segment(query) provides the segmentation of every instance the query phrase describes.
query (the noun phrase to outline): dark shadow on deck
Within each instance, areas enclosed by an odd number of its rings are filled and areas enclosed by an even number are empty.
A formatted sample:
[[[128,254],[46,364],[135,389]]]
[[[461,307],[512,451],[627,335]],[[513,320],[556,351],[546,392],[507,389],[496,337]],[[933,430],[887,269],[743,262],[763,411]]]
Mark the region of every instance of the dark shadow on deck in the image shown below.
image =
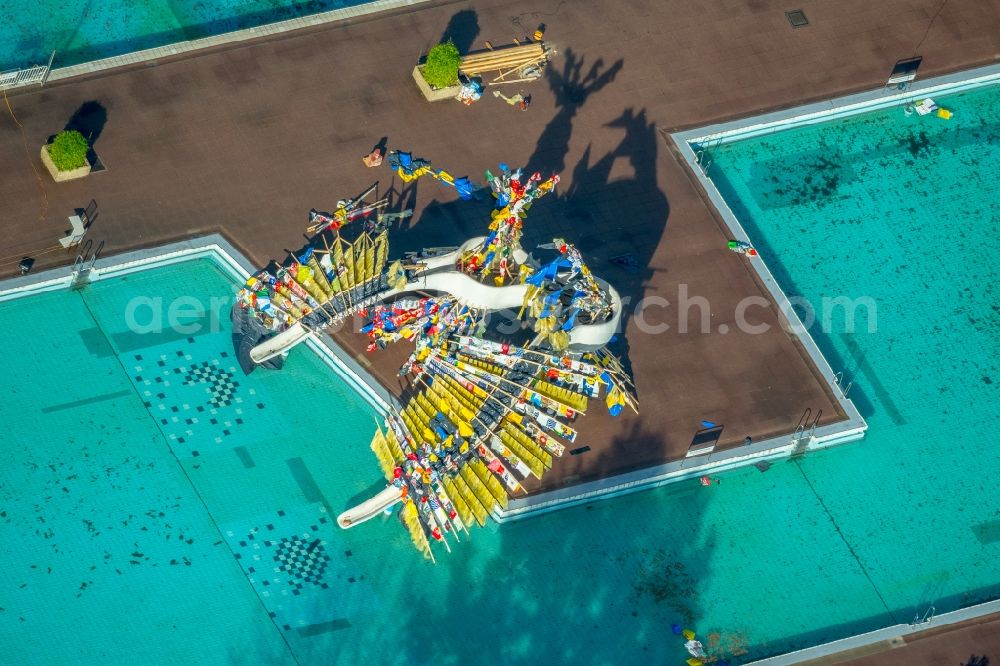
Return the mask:
[[[465,54],[471,50],[480,31],[477,12],[471,9],[466,9],[458,12],[452,16],[441,37],[439,43],[451,40],[457,48],[460,53]]]
[[[88,162],[93,166],[98,167],[102,166],[96,152],[95,145],[102,133],[107,120],[107,112],[104,106],[97,101],[92,100],[83,103],[74,113],[63,129],[67,131],[79,131],[88,141],[89,147],[87,157]]]
[[[881,614],[859,619],[851,622],[832,625],[783,639],[780,643],[756,647],[751,650],[750,656],[755,659],[762,659],[873,631],[897,624],[908,624],[925,616],[929,608],[934,607],[933,616],[988,602],[1000,598],[1000,584],[982,587],[962,593],[940,598],[933,596],[931,583],[924,591],[917,604],[891,609],[891,614]]]

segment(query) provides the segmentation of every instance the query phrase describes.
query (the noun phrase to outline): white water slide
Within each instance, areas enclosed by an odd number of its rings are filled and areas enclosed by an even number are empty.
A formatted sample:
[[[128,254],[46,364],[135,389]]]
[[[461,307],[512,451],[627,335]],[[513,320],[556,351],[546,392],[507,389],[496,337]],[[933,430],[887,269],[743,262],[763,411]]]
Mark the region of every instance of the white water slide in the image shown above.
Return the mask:
[[[469,307],[491,311],[520,308],[529,285],[517,284],[499,287],[486,285],[457,270],[438,270],[447,267],[453,267],[466,249],[474,247],[481,243],[486,237],[476,237],[468,240],[456,250],[442,255],[418,259],[425,265],[424,271],[414,280],[401,289],[388,290],[377,297],[381,301],[404,293],[427,290],[450,294]],[[605,322],[578,325],[571,330],[569,349],[573,351],[592,351],[605,346],[616,332],[620,323],[622,302],[615,288],[598,279],[599,284],[608,292],[612,300],[613,316]],[[308,337],[313,332],[300,322],[295,322],[291,327],[255,346],[250,353],[251,359],[258,364],[285,352]],[[515,261],[523,262],[528,256],[519,248],[514,254]]]
[[[296,322],[287,329],[268,339],[252,348],[250,352],[250,357],[255,363],[260,364],[281,354],[303,341],[313,332],[301,322]]]
[[[345,511],[338,516],[337,521],[339,526],[344,529],[348,529],[373,518],[402,500],[400,488],[390,485],[373,497],[358,505]]]

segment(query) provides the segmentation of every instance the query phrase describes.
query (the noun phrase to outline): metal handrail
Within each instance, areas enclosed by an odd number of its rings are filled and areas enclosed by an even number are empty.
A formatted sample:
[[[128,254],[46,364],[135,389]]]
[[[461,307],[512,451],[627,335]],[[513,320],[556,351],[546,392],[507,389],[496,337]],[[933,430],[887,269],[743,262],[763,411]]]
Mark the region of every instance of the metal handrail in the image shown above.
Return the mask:
[[[795,430],[792,435],[791,442],[793,445],[797,445],[801,440],[804,435],[804,427],[800,424]]]
[[[936,611],[936,606],[930,606],[921,617],[919,613],[915,614],[913,622],[911,623],[911,627],[915,627],[922,624],[926,624],[932,621]]]
[[[93,246],[93,239],[87,239],[78,253],[73,265],[74,269],[78,263],[81,268],[86,261],[90,251]]]
[[[807,407],[804,411],[802,415],[797,423],[797,427],[803,427],[808,424],[812,414],[812,411],[810,407]]]
[[[816,415],[815,420],[814,418],[810,427],[810,437],[813,437],[816,429],[823,414],[823,410],[819,409]]]
[[[99,256],[105,245],[105,241],[101,240],[97,248],[94,252],[91,258],[89,268],[92,270]]]

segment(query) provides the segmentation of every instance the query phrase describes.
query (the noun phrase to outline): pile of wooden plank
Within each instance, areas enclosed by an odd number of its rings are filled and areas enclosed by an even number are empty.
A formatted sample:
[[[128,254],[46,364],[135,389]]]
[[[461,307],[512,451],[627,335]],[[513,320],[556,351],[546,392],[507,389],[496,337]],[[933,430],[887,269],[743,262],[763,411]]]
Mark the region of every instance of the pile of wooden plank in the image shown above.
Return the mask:
[[[460,67],[461,72],[470,77],[481,76],[491,73],[497,74],[488,82],[492,85],[533,80],[541,76],[541,71],[552,55],[552,50],[545,47],[541,41],[525,44],[519,44],[471,53],[462,57]]]

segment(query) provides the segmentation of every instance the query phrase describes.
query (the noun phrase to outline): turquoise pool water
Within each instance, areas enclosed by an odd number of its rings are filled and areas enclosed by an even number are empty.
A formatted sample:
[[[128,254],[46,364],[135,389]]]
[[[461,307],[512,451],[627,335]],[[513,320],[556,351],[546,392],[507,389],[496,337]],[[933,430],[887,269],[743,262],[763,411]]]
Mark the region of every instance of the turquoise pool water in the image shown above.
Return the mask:
[[[850,395],[870,424],[867,438],[861,444],[791,463],[818,499],[844,542],[852,548],[879,602],[898,620],[911,620],[913,612],[932,604],[941,612],[1000,594],[1000,498],[990,488],[1000,469],[1000,437],[992,425],[1000,414],[1000,269],[993,250],[1000,227],[1000,84],[934,98],[956,114],[951,120],[905,114],[901,106],[721,145],[711,150],[710,176],[788,295],[805,297],[818,319],[810,330],[834,369],[845,371],[845,383],[855,380]],[[846,332],[842,309],[835,312],[828,330],[822,330],[823,298],[872,299],[876,315],[859,314],[853,333]]]
[[[0,587],[0,663],[217,663],[228,662],[293,663],[288,630],[333,621],[348,613],[343,602],[352,568],[328,510],[372,485],[365,448],[374,412],[312,353],[296,354],[286,371],[244,377],[232,357],[228,315],[234,284],[211,261],[200,260],[98,282],[81,291],[52,292],[0,304],[0,317],[12,340],[22,341],[4,369],[0,440],[5,461],[0,471],[0,548],[4,553]],[[147,327],[180,296],[178,328],[137,334],[128,321]],[[401,551],[409,547],[405,535],[397,535]]]
[[[62,67],[150,48],[211,36],[336,9],[363,4],[364,0],[105,0],[39,0],[32,2],[11,2],[0,5],[0,72],[47,62],[52,50],[56,51],[55,67]]]
[[[720,147],[712,173],[786,290],[818,303],[823,296],[871,296],[878,304],[877,330],[846,335],[837,316],[830,332],[812,331],[833,364],[855,379],[851,394],[871,425],[864,441],[774,464],[764,474],[752,467],[722,475],[723,484],[704,488],[695,480],[500,526],[479,529],[435,566],[420,559],[394,517],[379,518],[347,532],[332,527],[332,516],[382,486],[368,445],[372,410],[306,348],[294,349],[284,371],[239,376],[231,359],[228,327],[142,336],[129,332],[125,319],[131,297],[191,296],[208,307],[213,297],[232,297],[234,284],[209,261],[196,261],[100,282],[78,292],[51,293],[0,303],[0,319],[17,347],[3,376],[0,484],[0,545],[5,555],[0,596],[0,635],[19,637],[0,646],[0,662],[213,663],[228,661],[317,664],[682,663],[686,653],[670,625],[689,626],[714,650],[744,659],[778,653],[911,619],[933,605],[939,613],[1000,596],[1000,509],[994,487],[1000,464],[993,422],[998,415],[997,264],[987,252],[997,233],[998,91],[995,87],[939,99],[957,111],[953,121],[907,119],[897,108]],[[810,169],[839,179],[816,189],[803,184]]]

